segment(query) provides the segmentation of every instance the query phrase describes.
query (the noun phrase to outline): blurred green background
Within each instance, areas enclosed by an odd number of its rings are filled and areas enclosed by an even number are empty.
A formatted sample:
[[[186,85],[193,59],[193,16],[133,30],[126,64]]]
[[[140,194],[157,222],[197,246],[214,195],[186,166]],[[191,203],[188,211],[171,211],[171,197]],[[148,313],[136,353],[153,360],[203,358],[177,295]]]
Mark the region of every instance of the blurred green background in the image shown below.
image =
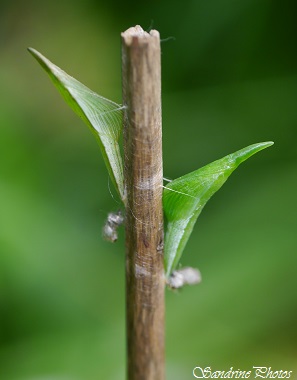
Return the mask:
[[[198,287],[185,288],[178,293],[167,292],[167,376],[169,380],[191,379],[193,367],[197,366],[228,370],[231,366],[248,370],[254,365],[294,371],[291,378],[297,378],[297,275],[297,219],[296,215],[297,173],[296,139],[297,135],[297,3],[293,0],[226,0],[158,1],[144,2],[111,0],[107,2],[88,0],[77,2],[66,0],[43,2],[31,0],[25,2],[1,0],[0,9],[0,156],[0,380],[67,380],[124,379],[125,368],[124,293],[124,231],[116,245],[102,241],[101,229],[108,212],[119,206],[109,193],[107,173],[94,138],[90,132],[65,104],[48,78],[26,50],[29,45],[39,50],[55,63],[98,93],[117,102],[121,102],[121,77],[120,32],[137,24],[148,30],[152,25],[161,32],[162,43],[164,176],[175,178],[252,143],[273,140],[276,144],[242,165],[209,203],[200,217],[183,256],[182,264],[200,267],[204,282]]]

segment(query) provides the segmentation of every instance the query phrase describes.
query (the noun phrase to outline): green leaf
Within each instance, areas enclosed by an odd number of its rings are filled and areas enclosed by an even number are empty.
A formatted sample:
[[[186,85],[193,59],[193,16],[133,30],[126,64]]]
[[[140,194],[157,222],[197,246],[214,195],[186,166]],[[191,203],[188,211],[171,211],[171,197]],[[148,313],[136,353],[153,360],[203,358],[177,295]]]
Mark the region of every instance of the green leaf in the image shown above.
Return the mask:
[[[164,211],[167,221],[167,227],[165,237],[164,255],[166,276],[170,276],[171,272],[175,269],[181,257],[183,251],[193,229],[195,223],[204,206],[214,193],[219,190],[234,170],[244,161],[259,151],[272,145],[274,142],[264,142],[251,145],[236,152],[228,155],[197,170],[170,182],[165,188],[163,194],[163,205]]]
[[[122,113],[123,107],[97,94],[66,73],[47,59],[35,49],[29,48],[29,51],[40,64],[47,73],[68,104],[82,119],[89,127],[97,139],[107,168],[110,176],[122,200],[125,201],[124,181],[123,170],[123,160],[120,152],[119,141],[122,129]]]

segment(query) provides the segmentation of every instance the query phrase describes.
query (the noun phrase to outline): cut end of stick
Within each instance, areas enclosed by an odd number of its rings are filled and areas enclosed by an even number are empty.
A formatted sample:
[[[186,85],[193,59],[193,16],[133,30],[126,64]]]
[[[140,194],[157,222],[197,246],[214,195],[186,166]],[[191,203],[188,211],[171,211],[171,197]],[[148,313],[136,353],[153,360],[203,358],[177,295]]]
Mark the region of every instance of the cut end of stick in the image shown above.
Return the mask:
[[[132,45],[132,44],[135,40],[139,41],[140,40],[145,41],[151,38],[157,38],[159,41],[160,37],[159,32],[156,30],[151,30],[149,33],[143,30],[143,28],[139,25],[134,26],[136,27],[131,27],[121,34],[122,37],[125,42],[126,45]]]

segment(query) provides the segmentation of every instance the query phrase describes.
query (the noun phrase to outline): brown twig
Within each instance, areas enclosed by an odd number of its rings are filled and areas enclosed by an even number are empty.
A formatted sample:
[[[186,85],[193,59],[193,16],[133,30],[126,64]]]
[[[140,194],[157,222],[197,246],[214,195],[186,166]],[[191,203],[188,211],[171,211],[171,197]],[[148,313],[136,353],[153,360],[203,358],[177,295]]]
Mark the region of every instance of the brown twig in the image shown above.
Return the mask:
[[[143,31],[141,27],[137,26],[122,33],[122,65],[123,87],[123,102],[125,107],[124,132],[125,176],[127,194],[126,213],[126,275],[127,325],[127,375],[129,380],[163,380],[165,376],[164,371],[164,288],[165,282],[163,264],[163,223],[162,200],[163,167],[162,162],[161,93],[160,44],[159,32],[153,30],[149,33]]]

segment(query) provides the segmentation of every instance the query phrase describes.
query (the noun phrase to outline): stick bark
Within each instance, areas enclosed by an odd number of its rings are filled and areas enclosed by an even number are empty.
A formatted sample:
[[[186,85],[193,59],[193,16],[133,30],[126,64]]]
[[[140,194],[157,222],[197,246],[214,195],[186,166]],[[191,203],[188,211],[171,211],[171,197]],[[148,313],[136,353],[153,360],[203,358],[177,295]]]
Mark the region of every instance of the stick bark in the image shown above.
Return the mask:
[[[124,146],[125,182],[127,194],[126,209],[126,311],[127,345],[127,380],[161,380],[165,379],[164,360],[164,293],[165,281],[163,263],[163,234],[162,188],[163,180],[162,147],[160,41],[159,33],[153,30],[149,33],[143,31],[141,27],[137,26],[122,33],[122,65],[124,117]]]

